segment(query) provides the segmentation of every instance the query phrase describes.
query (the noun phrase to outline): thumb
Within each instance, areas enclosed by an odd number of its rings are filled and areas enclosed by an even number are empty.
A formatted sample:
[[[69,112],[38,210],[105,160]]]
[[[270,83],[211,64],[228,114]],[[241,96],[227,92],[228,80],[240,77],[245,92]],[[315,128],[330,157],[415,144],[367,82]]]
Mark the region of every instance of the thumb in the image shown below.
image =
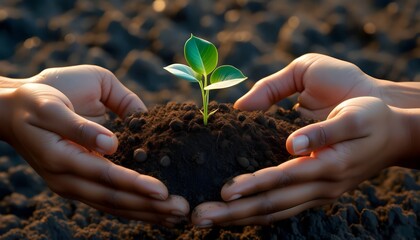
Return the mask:
[[[373,97],[358,97],[344,101],[334,108],[328,116],[327,120],[304,127],[292,133],[288,138],[286,142],[286,148],[290,153],[299,155],[303,154],[307,154],[315,150],[332,145],[337,143],[354,139],[367,137],[372,134],[373,128],[379,124],[377,119],[386,119],[390,118],[390,108],[380,99]]]
[[[356,112],[344,111],[336,114],[332,117],[324,121],[309,125],[297,130],[290,135],[286,141],[286,148],[291,154],[298,155],[305,155],[317,150],[345,141],[365,137],[369,135],[367,128],[362,124]]]
[[[315,54],[306,54],[296,59],[283,69],[258,81],[248,93],[236,101],[234,107],[243,110],[266,110],[272,105],[293,94],[304,91],[305,86],[305,73],[312,64],[320,59],[325,58],[325,55]]]
[[[293,71],[293,62],[292,64],[283,69],[276,73],[266,77],[260,80],[253,86],[251,90],[235,102],[234,107],[238,109],[250,111],[257,110],[265,110],[282,99],[287,97],[297,92],[296,85],[294,82]]]

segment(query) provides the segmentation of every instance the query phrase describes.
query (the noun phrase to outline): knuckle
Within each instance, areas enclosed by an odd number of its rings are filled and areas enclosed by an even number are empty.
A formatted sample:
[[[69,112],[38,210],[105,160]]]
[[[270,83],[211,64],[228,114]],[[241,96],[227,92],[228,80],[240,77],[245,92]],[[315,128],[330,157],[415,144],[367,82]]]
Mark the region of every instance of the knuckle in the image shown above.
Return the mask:
[[[107,78],[112,79],[116,78],[114,74],[109,70],[105,68],[95,65],[88,65],[89,69],[94,72],[103,79]]]
[[[360,129],[364,129],[365,128],[367,119],[363,116],[365,115],[356,114],[352,112],[345,112],[343,115],[347,120],[346,128],[349,133],[360,131]]]
[[[273,212],[274,208],[274,204],[270,198],[270,197],[268,193],[269,192],[265,192],[262,196],[263,197],[263,201],[261,201],[260,209],[259,209],[262,214],[271,214]]]
[[[346,180],[348,177],[349,167],[346,161],[335,160],[333,163],[331,163],[329,179],[334,180],[332,181],[340,182]]]
[[[37,103],[38,107],[41,111],[42,112],[49,112],[54,109],[57,108],[57,102],[52,100],[53,99],[45,98],[41,98],[43,99],[39,99]]]
[[[315,145],[315,142],[317,146],[325,146],[327,142],[327,135],[324,126],[321,124],[319,124],[317,129],[316,134],[314,139],[310,138],[310,145]],[[313,147],[315,146],[311,146],[309,147]]]
[[[287,186],[293,183],[295,179],[294,178],[292,174],[291,174],[287,171],[283,169],[279,169],[279,171],[277,175],[276,174],[275,185],[277,187],[282,187]]]
[[[65,163],[68,161],[61,156],[52,156],[50,151],[41,151],[37,157],[37,160],[36,160],[43,169],[46,172],[54,175],[67,173],[68,169]]]
[[[303,55],[294,60],[295,63],[301,62],[305,62],[312,61],[314,60],[312,59],[319,58],[323,57],[323,55],[315,53],[307,53]]]
[[[86,139],[87,137],[87,124],[83,122],[77,122],[79,123],[75,123],[77,124],[76,131],[76,135],[77,139]]]
[[[118,208],[119,204],[119,195],[117,191],[116,190],[112,190],[108,192],[103,196],[103,198],[102,203],[106,206],[107,206],[112,209],[114,209]]]
[[[106,168],[102,171],[101,171],[99,176],[99,180],[105,184],[112,187],[115,187],[115,184],[113,180],[112,181],[112,176],[111,174],[113,165],[111,164],[107,164]]]

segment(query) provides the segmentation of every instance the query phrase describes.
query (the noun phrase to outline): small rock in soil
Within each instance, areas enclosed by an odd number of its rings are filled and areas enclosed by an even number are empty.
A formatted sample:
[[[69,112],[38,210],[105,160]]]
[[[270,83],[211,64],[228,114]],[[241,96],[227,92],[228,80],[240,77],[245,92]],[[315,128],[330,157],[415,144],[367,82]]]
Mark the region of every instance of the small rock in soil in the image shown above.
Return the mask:
[[[9,157],[5,156],[1,157],[0,158],[0,172],[5,171],[6,171],[10,168],[12,167],[12,163]],[[2,150],[0,147],[0,151]]]
[[[183,117],[183,119],[188,121],[193,119],[195,116],[195,112],[193,111],[188,111]]]
[[[233,135],[235,131],[235,128],[230,124],[225,124],[221,129],[221,131],[225,134],[229,136]]]
[[[255,120],[255,122],[256,122],[264,126],[267,126],[267,119],[261,114],[262,115],[258,115]]]
[[[169,156],[166,155],[162,157],[159,162],[161,166],[166,167],[170,166],[171,162],[171,160]]]
[[[136,161],[141,162],[145,161],[147,158],[147,153],[143,148],[139,148],[135,150],[133,156]]]
[[[275,120],[270,118],[268,121],[268,126],[271,128],[276,129],[276,122],[274,121]]]
[[[206,155],[203,153],[199,153],[196,159],[196,163],[200,165],[205,163],[206,161]]]
[[[190,122],[189,126],[188,127],[189,131],[194,132],[198,132],[201,128],[199,124],[195,122]]]
[[[243,121],[246,119],[246,116],[242,114],[239,114],[238,116],[238,120],[242,122]]]
[[[6,214],[8,215],[0,215],[0,234],[6,233],[4,232],[7,231],[7,230],[15,228],[20,227],[20,220],[16,215],[10,214]]]
[[[176,119],[172,120],[169,124],[169,125],[173,131],[178,131],[182,130],[183,125],[182,121],[179,120],[179,119]]]
[[[238,156],[237,161],[241,167],[246,168],[248,168],[250,164],[249,160],[247,159],[249,158],[243,157],[239,157]]]
[[[245,169],[250,172],[254,172],[255,171],[255,167],[251,166],[249,166]]]
[[[129,126],[130,131],[134,133],[139,131],[142,126],[143,124],[144,126],[145,121],[144,119],[134,118],[133,117],[130,121]]]
[[[269,158],[273,157],[273,152],[271,151],[265,151],[264,156],[265,154],[265,158],[271,159]]]
[[[228,148],[230,144],[230,141],[225,139],[225,140],[222,141],[220,146],[222,147],[220,148]]]
[[[225,104],[220,104],[218,110],[219,108],[219,111],[228,113],[229,111],[230,113],[230,108]]]
[[[251,159],[250,162],[250,164],[254,167],[258,167],[259,165],[259,164],[255,159]]]

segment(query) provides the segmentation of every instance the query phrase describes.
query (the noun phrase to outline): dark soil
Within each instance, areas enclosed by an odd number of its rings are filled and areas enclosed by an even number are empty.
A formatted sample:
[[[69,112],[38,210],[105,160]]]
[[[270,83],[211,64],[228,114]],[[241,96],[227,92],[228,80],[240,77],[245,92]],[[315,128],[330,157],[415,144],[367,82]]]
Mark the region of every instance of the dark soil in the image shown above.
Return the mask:
[[[210,109],[219,109],[216,113],[210,117],[208,125],[204,127],[202,115],[195,104],[191,103],[178,104],[173,102],[166,105],[156,107],[145,113],[136,113],[124,120],[115,120],[111,128],[116,134],[119,140],[119,147],[116,153],[109,157],[111,161],[144,174],[153,176],[163,181],[168,187],[170,194],[180,195],[186,197],[192,209],[201,202],[221,200],[220,191],[223,184],[233,177],[245,173],[253,172],[259,169],[277,165],[289,159],[290,156],[285,148],[286,138],[295,130],[311,122],[300,118],[296,111],[286,111],[280,108],[275,108],[267,112],[258,111],[252,112],[239,111],[232,108],[231,104],[210,104]]]

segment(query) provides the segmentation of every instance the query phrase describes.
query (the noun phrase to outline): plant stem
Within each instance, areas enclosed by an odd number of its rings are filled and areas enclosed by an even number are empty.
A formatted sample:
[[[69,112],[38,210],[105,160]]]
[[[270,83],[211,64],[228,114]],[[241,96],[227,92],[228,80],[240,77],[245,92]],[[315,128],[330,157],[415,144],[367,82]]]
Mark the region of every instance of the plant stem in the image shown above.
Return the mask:
[[[207,125],[208,121],[208,108],[209,94],[209,90],[204,90],[204,88],[208,85],[207,80],[207,75],[204,75],[204,85],[202,89],[203,103],[203,122],[205,126]]]

